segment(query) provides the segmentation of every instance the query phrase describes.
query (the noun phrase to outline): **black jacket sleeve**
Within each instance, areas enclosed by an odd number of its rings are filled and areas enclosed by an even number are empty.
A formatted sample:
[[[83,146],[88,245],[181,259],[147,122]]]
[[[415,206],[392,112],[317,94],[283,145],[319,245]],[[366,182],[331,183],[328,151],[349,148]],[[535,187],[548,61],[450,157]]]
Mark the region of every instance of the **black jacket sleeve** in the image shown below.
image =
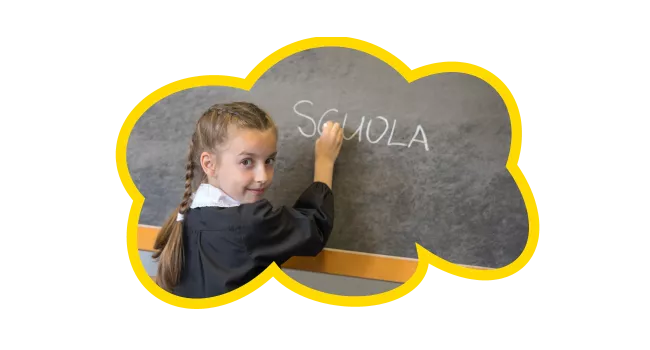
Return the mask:
[[[279,266],[293,256],[315,256],[323,250],[333,229],[334,217],[333,192],[326,184],[319,182],[313,182],[301,195],[292,208],[285,207],[273,208],[267,200],[261,200],[248,207],[246,215],[250,215],[250,225],[245,229],[244,241],[249,254],[255,261],[263,265],[276,262]]]

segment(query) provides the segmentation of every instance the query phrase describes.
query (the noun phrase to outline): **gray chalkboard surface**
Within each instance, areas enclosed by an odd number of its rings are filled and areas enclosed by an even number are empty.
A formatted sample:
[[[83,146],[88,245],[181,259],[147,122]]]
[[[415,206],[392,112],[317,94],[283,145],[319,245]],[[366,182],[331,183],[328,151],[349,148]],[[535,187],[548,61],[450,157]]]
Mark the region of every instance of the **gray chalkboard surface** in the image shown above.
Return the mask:
[[[335,169],[334,182],[336,224],[327,247],[359,252],[416,258],[415,242],[442,258],[455,263],[488,267],[502,267],[514,261],[524,249],[528,235],[528,216],[522,196],[514,180],[505,168],[511,141],[510,118],[502,98],[489,84],[474,76],[458,73],[435,74],[410,83],[386,63],[368,54],[350,49],[329,47],[306,50],[288,57],[276,64],[259,79],[250,91],[218,86],[190,88],[168,96],[151,107],[139,118],[128,140],[127,163],[133,181],[146,199],[139,224],[159,226],[178,204],[183,191],[187,147],[195,123],[205,109],[215,103],[239,100],[254,102],[267,111],[279,126],[278,157],[274,182],[266,197],[275,205],[291,205],[313,179],[313,145],[319,135],[317,127],[328,119],[345,123],[345,141]]]

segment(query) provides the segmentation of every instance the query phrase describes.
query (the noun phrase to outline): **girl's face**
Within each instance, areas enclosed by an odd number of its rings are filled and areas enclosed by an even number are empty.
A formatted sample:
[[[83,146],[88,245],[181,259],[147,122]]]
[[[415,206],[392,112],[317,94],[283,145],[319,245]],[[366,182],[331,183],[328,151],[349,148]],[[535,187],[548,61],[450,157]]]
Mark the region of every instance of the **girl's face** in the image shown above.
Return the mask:
[[[210,156],[210,161],[207,165],[211,172],[206,171],[209,183],[219,188],[231,197],[241,203],[252,203],[261,200],[267,188],[271,185],[274,173],[274,163],[277,152],[276,148],[277,140],[273,129],[263,131],[231,127],[228,131],[227,141],[220,147],[218,157]],[[202,154],[201,161],[205,171],[204,157]],[[203,155],[209,155],[206,151]]]

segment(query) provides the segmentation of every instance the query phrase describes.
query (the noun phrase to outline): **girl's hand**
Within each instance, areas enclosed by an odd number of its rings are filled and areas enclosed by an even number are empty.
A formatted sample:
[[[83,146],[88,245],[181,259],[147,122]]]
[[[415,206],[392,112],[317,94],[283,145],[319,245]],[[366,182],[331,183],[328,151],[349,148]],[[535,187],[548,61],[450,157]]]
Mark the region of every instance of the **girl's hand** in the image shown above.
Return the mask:
[[[333,123],[328,121],[324,125],[322,134],[316,142],[315,149],[315,154],[316,162],[327,162],[333,164],[339,155],[343,139],[343,129],[341,128],[339,123]]]

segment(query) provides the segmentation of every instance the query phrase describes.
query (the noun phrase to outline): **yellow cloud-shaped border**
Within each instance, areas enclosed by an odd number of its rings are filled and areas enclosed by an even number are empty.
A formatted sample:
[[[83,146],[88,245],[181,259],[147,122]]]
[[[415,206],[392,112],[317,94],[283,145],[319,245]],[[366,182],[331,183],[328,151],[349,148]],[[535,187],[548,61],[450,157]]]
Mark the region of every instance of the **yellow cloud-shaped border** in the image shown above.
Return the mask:
[[[116,152],[117,168],[124,187],[133,201],[127,225],[127,247],[131,264],[136,275],[146,289],[161,300],[175,306],[187,308],[208,308],[223,305],[242,298],[260,287],[272,277],[294,292],[312,300],[339,306],[371,306],[393,301],[409,293],[422,281],[430,264],[453,275],[476,280],[493,280],[510,276],[524,267],[532,257],[537,245],[539,233],[539,221],[537,207],[531,190],[524,176],[517,165],[521,146],[521,124],[519,112],[514,99],[505,84],[490,72],[480,67],[466,63],[454,62],[435,63],[412,70],[396,57],[379,47],[360,40],[349,38],[312,38],[293,43],[278,50],[259,63],[245,79],[227,76],[200,76],[180,80],[159,88],[140,102],[128,116],[119,133]],[[148,275],[139,257],[137,242],[138,222],[145,198],[139,193],[129,173],[126,160],[128,139],[135,124],[145,111],[162,99],[181,90],[202,86],[225,86],[249,91],[260,77],[271,67],[287,57],[304,50],[322,47],[339,47],[358,50],[367,53],[387,63],[397,71],[410,83],[424,77],[439,73],[453,72],[469,74],[485,81],[497,91],[505,102],[511,121],[511,145],[506,167],[516,182],[523,196],[529,219],[529,233],[527,243],[521,255],[512,263],[504,267],[491,270],[480,270],[463,267],[449,262],[433,254],[417,243],[418,265],[415,272],[408,281],[393,290],[369,296],[345,296],[330,294],[309,288],[292,279],[274,263],[256,278],[244,286],[224,295],[202,299],[191,299],[179,297],[167,292],[155,284]]]

